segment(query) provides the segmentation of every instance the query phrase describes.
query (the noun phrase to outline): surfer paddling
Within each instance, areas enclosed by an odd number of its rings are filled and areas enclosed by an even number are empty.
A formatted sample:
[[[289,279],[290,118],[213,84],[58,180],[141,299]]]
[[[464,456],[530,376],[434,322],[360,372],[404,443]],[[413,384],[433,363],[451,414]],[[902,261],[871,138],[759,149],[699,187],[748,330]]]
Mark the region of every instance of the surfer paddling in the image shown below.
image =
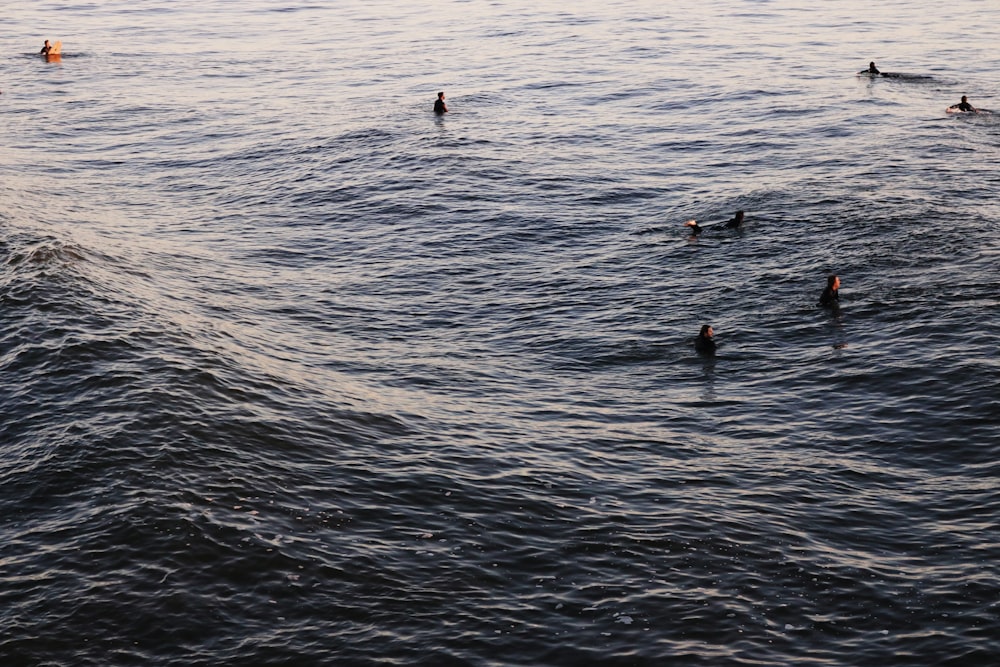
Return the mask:
[[[979,113],[979,110],[969,103],[966,96],[962,95],[960,103],[948,107],[949,110],[954,111],[968,112],[975,113]]]
[[[691,219],[684,223],[684,225],[691,228],[692,237],[696,237],[702,233],[703,229],[696,221],[695,219]]]
[[[733,229],[738,230],[742,228],[745,214],[743,210],[738,210],[732,219],[718,226],[723,229]],[[694,218],[685,222],[684,225],[691,228],[692,237],[695,237],[701,234],[705,228],[699,225]]]
[[[914,75],[892,72],[881,72],[872,60],[867,69],[859,71],[857,75],[875,78],[881,77],[884,78],[907,79],[924,79],[931,78],[923,75]]]

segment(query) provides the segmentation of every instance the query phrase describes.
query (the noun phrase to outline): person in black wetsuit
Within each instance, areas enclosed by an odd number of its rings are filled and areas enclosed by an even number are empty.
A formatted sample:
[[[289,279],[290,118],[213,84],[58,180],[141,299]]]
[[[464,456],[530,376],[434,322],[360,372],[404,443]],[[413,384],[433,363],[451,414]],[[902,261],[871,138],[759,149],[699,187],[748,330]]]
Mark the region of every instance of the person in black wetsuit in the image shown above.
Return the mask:
[[[41,55],[48,55],[53,47],[49,44],[49,40],[45,40],[42,48],[40,52]]]
[[[705,324],[701,328],[700,332],[695,340],[695,348],[697,352],[705,354],[714,354],[716,350],[716,344],[714,338],[714,332],[711,325]]]
[[[724,229],[741,229],[744,221],[744,211],[740,210],[734,214],[734,218],[718,226]],[[684,223],[684,225],[691,228],[692,237],[697,237],[706,229],[699,225],[696,220],[692,219]]]
[[[870,74],[877,75],[881,74],[880,73],[873,60],[871,63],[870,61],[869,67],[867,71]]]
[[[840,280],[837,275],[829,275],[827,281],[827,285],[819,298],[818,305],[826,307],[830,307],[839,306],[839,294]]]
[[[723,224],[723,229],[741,229],[744,219],[744,210],[739,210],[734,214],[734,218],[730,220]]]
[[[978,113],[978,109],[972,106],[967,100],[967,96],[963,95],[960,103],[950,106],[949,109],[967,112],[971,112]]]
[[[434,104],[434,113],[440,115],[449,112],[445,103],[445,96],[444,92],[438,92],[438,98]]]

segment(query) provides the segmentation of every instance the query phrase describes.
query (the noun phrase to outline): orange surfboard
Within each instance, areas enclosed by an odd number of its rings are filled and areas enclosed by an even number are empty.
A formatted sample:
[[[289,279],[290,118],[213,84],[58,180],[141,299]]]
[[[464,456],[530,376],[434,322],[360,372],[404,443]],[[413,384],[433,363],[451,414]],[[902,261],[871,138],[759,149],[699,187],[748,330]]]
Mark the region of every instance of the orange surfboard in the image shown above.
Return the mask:
[[[46,60],[50,62],[55,61],[61,61],[61,41],[56,41],[50,48],[49,52],[45,56]]]

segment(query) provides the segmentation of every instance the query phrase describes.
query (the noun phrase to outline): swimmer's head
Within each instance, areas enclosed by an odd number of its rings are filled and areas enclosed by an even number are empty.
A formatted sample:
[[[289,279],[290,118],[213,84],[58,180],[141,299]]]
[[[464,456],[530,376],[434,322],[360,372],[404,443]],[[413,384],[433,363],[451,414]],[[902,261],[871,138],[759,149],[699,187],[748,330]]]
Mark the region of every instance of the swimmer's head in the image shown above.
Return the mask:
[[[966,101],[967,103],[967,96],[963,95],[961,98],[961,102],[965,103]]]
[[[443,92],[438,92],[438,95],[437,93],[439,99],[444,99],[445,95],[446,94],[442,91]]]
[[[700,337],[705,338],[711,338],[715,335],[711,325],[706,324],[701,327],[700,333]]]
[[[828,287],[834,290],[838,290],[840,285],[840,280],[838,276],[834,274],[828,275]]]

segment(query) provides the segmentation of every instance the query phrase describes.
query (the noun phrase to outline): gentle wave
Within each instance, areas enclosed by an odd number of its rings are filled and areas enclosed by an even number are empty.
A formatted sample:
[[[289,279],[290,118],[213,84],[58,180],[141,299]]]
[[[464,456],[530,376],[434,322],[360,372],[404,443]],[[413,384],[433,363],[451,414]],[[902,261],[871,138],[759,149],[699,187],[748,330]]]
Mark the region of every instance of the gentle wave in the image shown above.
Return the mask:
[[[496,3],[284,5],[280,3],[60,6],[65,57],[57,63],[26,55],[49,10],[27,6],[8,13],[14,55],[2,60],[4,157],[0,158],[0,489],[0,592],[4,664],[98,665],[343,664],[845,665],[992,664],[997,623],[997,387],[997,116],[951,118],[943,109],[963,94],[990,109],[997,13],[981,3],[748,7],[742,2],[652,9],[630,0],[557,9],[516,1]],[[815,305],[830,272],[843,280],[839,310]],[[704,322],[716,328],[717,354],[697,355],[692,339]],[[869,60],[922,79],[856,77]],[[714,227],[740,209],[748,216],[739,232]],[[438,119],[429,106],[443,88],[452,112]],[[707,228],[695,238],[683,223],[694,217]],[[946,55],[961,42],[961,66]]]

